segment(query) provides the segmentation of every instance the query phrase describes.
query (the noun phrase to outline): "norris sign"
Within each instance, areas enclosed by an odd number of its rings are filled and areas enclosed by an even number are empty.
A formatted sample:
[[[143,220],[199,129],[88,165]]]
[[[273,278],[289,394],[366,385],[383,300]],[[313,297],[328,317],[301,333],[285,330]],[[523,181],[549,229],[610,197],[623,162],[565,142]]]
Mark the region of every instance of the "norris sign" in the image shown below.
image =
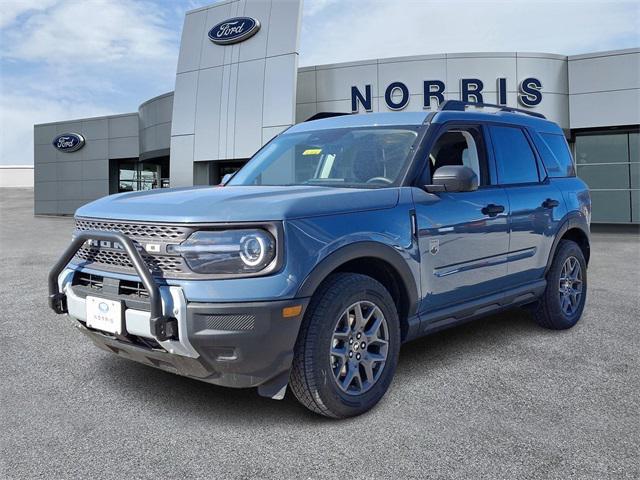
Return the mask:
[[[460,82],[460,100],[469,102],[484,103],[494,103],[500,105],[507,105],[507,78],[498,78],[495,93],[496,97],[495,102],[487,98],[488,94],[483,93],[484,85],[480,79],[470,78],[462,78]],[[518,85],[518,102],[525,107],[533,108],[542,102],[542,83],[536,78],[530,77],[525,79]],[[392,110],[402,110],[408,105],[410,98],[409,90],[405,83],[398,81],[393,81],[385,88],[384,100],[388,108]],[[442,80],[424,80],[423,85],[423,108],[429,109],[433,99],[438,105],[445,101],[446,86]],[[351,86],[351,109],[354,113],[358,112],[361,106],[366,111],[372,111],[372,89],[371,84],[366,84],[363,90],[357,86]]]

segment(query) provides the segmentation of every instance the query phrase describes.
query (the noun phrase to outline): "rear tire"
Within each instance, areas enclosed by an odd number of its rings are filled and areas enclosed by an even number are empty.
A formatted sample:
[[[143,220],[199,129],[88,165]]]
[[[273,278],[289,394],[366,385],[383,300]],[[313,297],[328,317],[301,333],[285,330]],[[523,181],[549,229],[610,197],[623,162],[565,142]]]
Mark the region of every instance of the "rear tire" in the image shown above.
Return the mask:
[[[298,401],[313,412],[332,418],[343,418],[362,414],[376,405],[386,392],[393,378],[398,360],[400,345],[400,327],[396,307],[389,293],[382,284],[365,275],[349,273],[337,273],[328,277],[314,295],[305,315],[296,345],[290,381],[291,388]]]
[[[580,319],[585,305],[587,292],[587,268],[585,259],[581,249],[575,242],[568,240],[561,240],[559,244],[551,267],[546,277],[547,285],[542,297],[533,308],[533,316],[537,323],[544,328],[560,330],[573,327]]]

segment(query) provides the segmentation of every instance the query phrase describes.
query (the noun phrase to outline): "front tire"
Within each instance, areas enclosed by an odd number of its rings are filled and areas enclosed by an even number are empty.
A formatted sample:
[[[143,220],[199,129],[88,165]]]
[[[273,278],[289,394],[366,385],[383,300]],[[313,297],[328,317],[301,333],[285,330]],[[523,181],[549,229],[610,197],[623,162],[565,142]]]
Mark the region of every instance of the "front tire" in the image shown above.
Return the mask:
[[[551,268],[547,274],[547,284],[544,294],[533,310],[535,321],[542,327],[552,329],[567,329],[573,327],[580,319],[586,302],[587,286],[587,268],[585,259],[581,249],[575,242],[568,240],[560,240]]]
[[[384,286],[372,278],[361,274],[339,273],[329,276],[314,295],[305,316],[296,345],[290,381],[291,388],[298,401],[313,412],[332,418],[343,418],[358,415],[372,409],[385,394],[393,378],[398,360],[400,345],[400,329],[397,311],[392,298]]]

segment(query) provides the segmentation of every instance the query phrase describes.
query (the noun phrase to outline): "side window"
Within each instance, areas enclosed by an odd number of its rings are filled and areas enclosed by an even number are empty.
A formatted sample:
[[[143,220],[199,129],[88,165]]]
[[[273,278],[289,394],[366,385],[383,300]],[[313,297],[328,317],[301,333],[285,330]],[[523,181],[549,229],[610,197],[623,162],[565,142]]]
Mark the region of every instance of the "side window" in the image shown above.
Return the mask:
[[[488,177],[486,165],[486,153],[480,129],[471,127],[473,128],[454,128],[443,133],[437,140],[429,155],[429,162],[432,175],[439,168],[443,166],[456,165],[466,166],[472,169],[477,175],[479,185],[484,185],[488,184]]]
[[[514,127],[491,126],[490,129],[497,166],[499,183],[503,185],[508,184],[530,183],[539,182],[539,176],[536,158],[524,133],[520,128]]]
[[[541,155],[545,167],[550,177],[562,177],[575,176],[575,169],[573,160],[566,140],[563,134],[538,133],[543,142],[539,142],[536,138],[535,142]],[[543,146],[538,144],[543,143]]]

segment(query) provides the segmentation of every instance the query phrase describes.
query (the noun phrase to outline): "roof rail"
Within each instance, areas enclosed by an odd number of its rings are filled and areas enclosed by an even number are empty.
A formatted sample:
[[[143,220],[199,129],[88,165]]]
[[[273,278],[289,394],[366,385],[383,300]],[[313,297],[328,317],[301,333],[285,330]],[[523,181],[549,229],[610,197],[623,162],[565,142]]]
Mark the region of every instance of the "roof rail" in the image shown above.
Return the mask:
[[[347,115],[351,115],[351,113],[341,112],[319,112],[308,118],[303,121],[305,122],[312,121],[322,119],[334,117]]]
[[[439,111],[465,111],[466,107],[470,106],[482,108],[486,107],[491,108],[495,108],[501,111],[521,113],[540,118],[547,119],[544,115],[540,113],[506,106],[502,105],[483,103],[472,102],[456,100],[447,100],[439,106]]]

